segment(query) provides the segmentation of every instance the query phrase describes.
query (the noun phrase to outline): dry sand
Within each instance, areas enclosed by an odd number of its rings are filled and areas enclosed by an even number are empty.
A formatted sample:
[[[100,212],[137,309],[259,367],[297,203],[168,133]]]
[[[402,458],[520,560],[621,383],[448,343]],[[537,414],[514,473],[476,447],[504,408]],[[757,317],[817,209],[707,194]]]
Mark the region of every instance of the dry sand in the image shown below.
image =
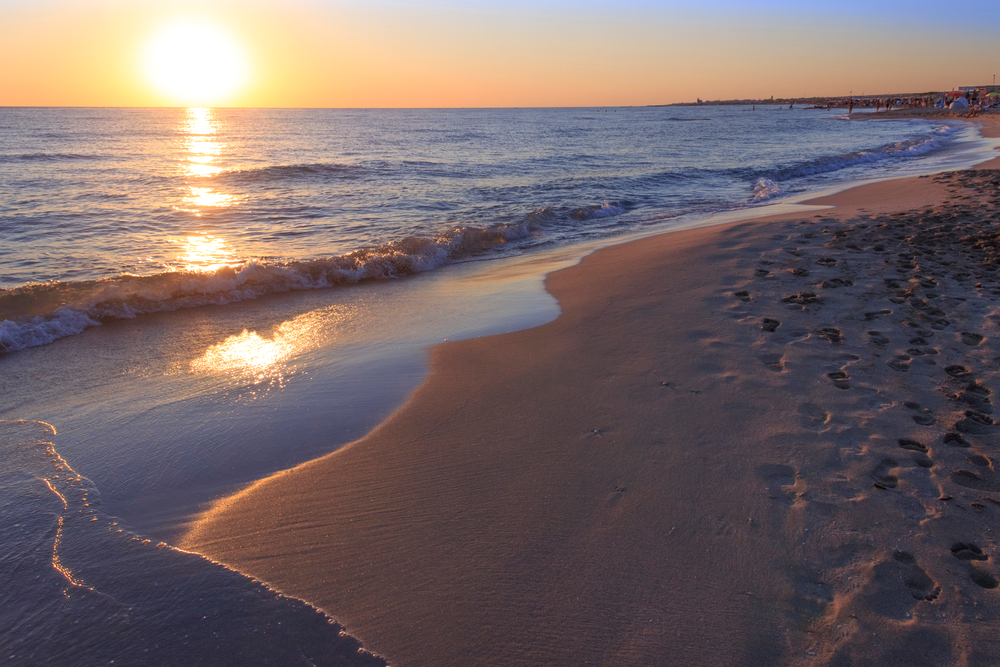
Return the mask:
[[[440,345],[432,350],[430,376],[402,408],[370,435],[335,453],[261,481],[208,511],[183,544],[326,609],[372,650],[405,667],[468,665],[1000,665],[1000,535],[1000,455],[991,404],[1000,385],[1000,171],[974,170],[863,186],[825,200],[836,209],[667,234],[598,251],[546,280],[564,310],[555,322],[531,330]]]

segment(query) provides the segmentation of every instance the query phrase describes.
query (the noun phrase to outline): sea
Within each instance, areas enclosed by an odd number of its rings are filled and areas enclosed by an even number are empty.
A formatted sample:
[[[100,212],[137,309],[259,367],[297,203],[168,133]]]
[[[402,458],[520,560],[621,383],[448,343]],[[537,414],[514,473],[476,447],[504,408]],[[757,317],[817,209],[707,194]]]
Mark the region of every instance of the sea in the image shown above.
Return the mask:
[[[334,451],[367,433],[396,409],[427,374],[427,349],[436,343],[533,327],[558,317],[558,303],[544,291],[544,277],[599,247],[672,230],[795,209],[801,201],[866,181],[965,168],[996,155],[975,124],[955,119],[897,119],[803,107],[697,106],[628,108],[504,109],[244,109],[0,108],[0,581],[0,663],[13,665],[386,664],[336,621],[336,609],[320,609],[177,546],[200,512],[216,501],[265,476]]]

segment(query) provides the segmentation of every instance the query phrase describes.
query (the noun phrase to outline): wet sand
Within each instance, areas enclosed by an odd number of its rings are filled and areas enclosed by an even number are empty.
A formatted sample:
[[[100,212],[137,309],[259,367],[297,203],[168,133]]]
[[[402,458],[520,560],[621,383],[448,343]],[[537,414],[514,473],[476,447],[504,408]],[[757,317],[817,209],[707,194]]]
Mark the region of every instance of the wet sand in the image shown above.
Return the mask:
[[[258,482],[206,512],[182,544],[325,609],[371,649],[398,665],[927,665],[1000,663],[997,517],[1000,512],[1000,474],[992,402],[1000,384],[1000,217],[1000,171],[979,169],[867,185],[815,202],[837,208],[672,233],[604,249],[546,279],[563,310],[558,320],[530,330],[439,345],[431,351],[430,375],[403,406],[371,434],[334,453]]]

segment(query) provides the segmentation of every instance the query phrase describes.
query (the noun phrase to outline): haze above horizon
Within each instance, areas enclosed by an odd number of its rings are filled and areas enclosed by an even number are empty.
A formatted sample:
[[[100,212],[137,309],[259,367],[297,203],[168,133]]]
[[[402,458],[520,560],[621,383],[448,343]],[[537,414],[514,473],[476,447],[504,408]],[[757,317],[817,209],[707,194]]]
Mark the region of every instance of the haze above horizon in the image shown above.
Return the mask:
[[[929,2],[845,2],[805,8],[788,1],[738,2],[562,1],[405,2],[398,0],[275,0],[175,2],[164,0],[0,0],[0,58],[9,65],[0,72],[0,106],[444,107],[619,106],[692,102],[696,99],[752,99],[940,90],[991,83],[1000,63],[1000,42],[992,38],[991,28],[1000,25],[1000,5],[980,1],[943,5]]]

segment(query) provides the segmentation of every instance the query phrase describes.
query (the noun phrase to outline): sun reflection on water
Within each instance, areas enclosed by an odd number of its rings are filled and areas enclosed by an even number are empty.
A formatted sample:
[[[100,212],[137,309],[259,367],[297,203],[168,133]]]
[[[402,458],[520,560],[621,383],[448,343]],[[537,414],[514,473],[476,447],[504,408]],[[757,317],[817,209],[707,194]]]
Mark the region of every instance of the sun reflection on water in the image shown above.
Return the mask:
[[[230,336],[220,343],[211,346],[198,358],[191,362],[191,371],[202,374],[225,374],[235,379],[254,384],[272,383],[282,387],[288,375],[292,372],[291,361],[293,357],[319,346],[334,337],[336,330],[350,317],[349,308],[334,306],[328,308],[303,314],[278,326],[269,337],[264,337],[257,332],[246,329],[239,334]]]
[[[217,136],[221,125],[210,108],[189,108],[180,129],[187,136],[184,140],[185,160],[181,165],[186,176],[201,180],[221,173],[224,169],[216,163],[226,146]],[[238,201],[236,196],[217,191],[213,185],[202,182],[188,185],[189,194],[183,199],[188,206],[175,208],[201,216],[204,209],[215,209],[233,206]]]
[[[211,135],[217,132],[217,123],[214,119],[211,108],[189,108],[187,111],[187,117],[183,128],[188,134],[195,135]]]
[[[228,245],[224,239],[209,235],[193,235],[173,242],[182,244],[177,257],[178,266],[173,267],[178,270],[201,272],[213,272],[224,267],[236,267],[243,263]]]
[[[191,194],[188,201],[201,208],[210,207],[223,207],[231,205],[235,198],[235,196],[217,192],[210,188],[197,187],[191,186],[189,189]]]

